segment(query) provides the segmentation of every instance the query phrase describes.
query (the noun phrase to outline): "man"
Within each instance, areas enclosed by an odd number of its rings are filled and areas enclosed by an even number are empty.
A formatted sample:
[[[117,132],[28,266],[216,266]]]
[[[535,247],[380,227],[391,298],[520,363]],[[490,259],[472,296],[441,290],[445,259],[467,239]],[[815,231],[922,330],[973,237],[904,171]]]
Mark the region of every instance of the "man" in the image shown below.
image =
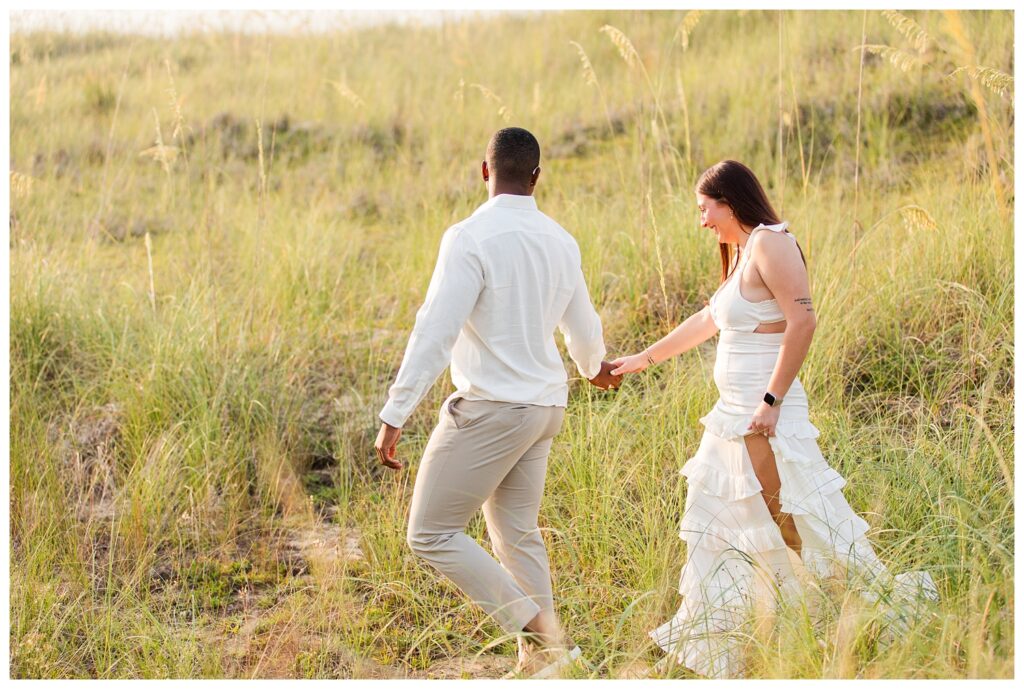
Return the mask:
[[[622,376],[611,376],[599,318],[592,305],[581,269],[580,251],[574,238],[554,221],[539,211],[532,195],[540,173],[540,148],[534,136],[522,128],[505,128],[491,137],[481,171],[490,198],[468,218],[448,229],[443,236],[435,269],[389,398],[379,416],[383,422],[375,446],[381,463],[394,470],[403,468],[395,452],[403,424],[449,362],[456,391],[445,403],[423,456],[414,486],[407,540],[413,551],[447,576],[520,642],[520,671],[548,677],[580,654],[562,634],[552,600],[548,559],[537,521],[549,449],[561,426],[568,397],[567,375],[552,334],[556,326],[563,332],[568,352],[582,375],[601,389],[617,388]],[[497,562],[463,530],[482,506]],[[526,632],[540,651],[528,659],[520,632]]]

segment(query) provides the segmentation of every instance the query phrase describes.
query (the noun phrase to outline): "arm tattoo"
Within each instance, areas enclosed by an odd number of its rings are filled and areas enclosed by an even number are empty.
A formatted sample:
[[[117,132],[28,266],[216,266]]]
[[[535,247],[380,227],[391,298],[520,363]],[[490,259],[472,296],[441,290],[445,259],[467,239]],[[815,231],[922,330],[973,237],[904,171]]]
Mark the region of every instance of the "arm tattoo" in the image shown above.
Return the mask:
[[[805,306],[808,312],[813,312],[812,299],[808,297],[806,298],[800,298],[793,300],[797,303],[801,304]]]

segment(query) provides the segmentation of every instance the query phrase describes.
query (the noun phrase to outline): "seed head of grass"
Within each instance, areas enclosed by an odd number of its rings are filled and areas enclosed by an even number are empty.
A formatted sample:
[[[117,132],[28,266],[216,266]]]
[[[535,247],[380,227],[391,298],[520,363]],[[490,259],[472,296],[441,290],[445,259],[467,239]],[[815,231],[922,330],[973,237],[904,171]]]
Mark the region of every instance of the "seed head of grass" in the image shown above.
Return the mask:
[[[13,196],[17,199],[27,198],[31,192],[34,179],[29,175],[14,171],[10,171],[10,190]]]
[[[1014,78],[1010,75],[997,69],[983,66],[976,66],[972,67],[959,67],[949,74],[950,79],[961,72],[967,73],[970,78],[980,83],[1004,99],[1012,102]]]
[[[588,85],[597,85],[597,79],[591,63],[586,53],[581,45],[574,41],[570,41],[570,44],[574,46],[579,56],[583,72],[584,82]]]
[[[855,47],[854,50],[862,50],[868,53],[877,55],[887,60],[892,64],[905,73],[922,65],[922,62],[920,57],[890,46],[875,44],[868,44]]]
[[[892,26],[898,30],[910,43],[912,47],[920,53],[924,53],[927,49],[932,40],[931,36],[915,21],[899,12],[891,10],[886,10],[881,13]]]
[[[937,230],[938,224],[928,211],[917,205],[909,205],[900,209],[900,214],[906,227],[910,231],[914,231],[921,230],[931,232]]]
[[[610,25],[605,24],[600,30],[600,32],[606,34],[618,50],[620,55],[629,67],[633,67],[639,60],[639,56],[635,48],[629,38],[620,30]]]
[[[365,109],[366,105],[365,101],[357,94],[345,83],[341,81],[328,81],[337,91],[341,96],[359,110]]]
[[[503,101],[495,92],[479,83],[474,83],[471,86],[479,91],[486,99],[499,105],[498,114],[506,124],[511,121],[513,117],[511,110],[505,105]]]
[[[700,20],[703,13],[701,10],[690,10],[684,17],[677,30],[676,35],[684,52],[688,48],[690,35]]]

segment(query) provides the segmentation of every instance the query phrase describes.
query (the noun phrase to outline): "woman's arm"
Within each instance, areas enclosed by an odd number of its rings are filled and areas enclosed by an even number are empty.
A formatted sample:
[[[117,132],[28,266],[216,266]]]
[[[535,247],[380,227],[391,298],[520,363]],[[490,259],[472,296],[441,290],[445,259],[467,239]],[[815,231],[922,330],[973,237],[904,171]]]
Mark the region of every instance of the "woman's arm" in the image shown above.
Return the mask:
[[[719,331],[710,314],[710,305],[701,310],[688,318],[667,335],[649,347],[643,352],[630,356],[618,358],[611,362],[616,368],[611,372],[615,375],[640,372],[653,363],[659,363],[688,350],[709,339]]]
[[[765,232],[752,250],[751,259],[765,284],[772,294],[785,318],[786,326],[776,364],[766,390],[777,398],[785,398],[807,354],[817,324],[810,296],[807,272],[793,239],[772,233]],[[762,402],[755,413],[751,426],[752,430],[774,435],[780,409]]]

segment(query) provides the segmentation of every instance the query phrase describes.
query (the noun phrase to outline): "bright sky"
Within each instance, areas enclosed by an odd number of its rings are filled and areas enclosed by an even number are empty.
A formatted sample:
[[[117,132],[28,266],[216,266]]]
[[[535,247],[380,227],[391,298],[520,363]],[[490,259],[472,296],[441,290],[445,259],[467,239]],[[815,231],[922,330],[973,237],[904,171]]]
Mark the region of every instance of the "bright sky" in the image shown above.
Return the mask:
[[[461,10],[433,10],[416,12],[403,10],[379,11],[316,11],[304,10],[282,11],[251,10],[217,11],[186,10],[178,11],[154,11],[98,10],[78,11],[56,10],[24,10],[10,12],[10,27],[12,32],[43,29],[58,31],[82,31],[99,29],[135,33],[172,35],[183,30],[233,30],[257,33],[270,32],[286,32],[299,30],[319,32],[392,22],[402,24],[416,23],[433,24],[496,13],[485,11]]]

